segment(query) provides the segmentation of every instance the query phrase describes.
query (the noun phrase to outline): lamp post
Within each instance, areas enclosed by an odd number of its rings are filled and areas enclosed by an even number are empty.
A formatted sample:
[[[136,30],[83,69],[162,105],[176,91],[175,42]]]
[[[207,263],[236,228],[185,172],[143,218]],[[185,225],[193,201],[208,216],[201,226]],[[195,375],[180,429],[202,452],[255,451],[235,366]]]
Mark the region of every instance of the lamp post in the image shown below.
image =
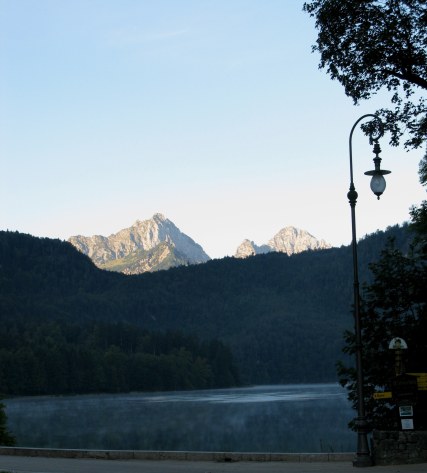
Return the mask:
[[[355,208],[358,195],[354,187],[353,176],[352,137],[357,124],[367,117],[372,117],[377,121],[378,127],[378,131],[375,136],[373,131],[370,134],[370,144],[374,144],[373,151],[375,155],[374,160],[375,170],[365,172],[365,175],[372,176],[370,187],[378,199],[384,191],[386,186],[385,180],[383,176],[391,172],[380,169],[381,158],[378,157],[381,150],[377,140],[384,134],[382,121],[377,116],[370,114],[366,114],[359,118],[353,126],[350,133],[349,140],[350,176],[350,187],[347,195],[351,209],[352,235],[353,271],[354,281],[353,285],[354,289],[354,314],[356,345],[357,398],[357,409],[358,415],[355,422],[358,436],[356,456],[353,465],[357,467],[366,467],[372,465],[372,460],[370,454],[367,437],[368,429],[365,413],[364,391],[363,384],[362,347],[362,343],[360,313],[360,301],[357,250]]]

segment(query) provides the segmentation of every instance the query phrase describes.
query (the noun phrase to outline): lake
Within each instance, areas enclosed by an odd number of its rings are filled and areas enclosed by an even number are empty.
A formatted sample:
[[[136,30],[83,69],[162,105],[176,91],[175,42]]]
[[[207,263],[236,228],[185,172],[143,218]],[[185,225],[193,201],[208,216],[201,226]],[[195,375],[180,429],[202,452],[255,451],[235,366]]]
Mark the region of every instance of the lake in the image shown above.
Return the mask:
[[[354,416],[346,397],[346,391],[336,384],[311,384],[307,385],[284,385],[196,391],[89,395],[52,397],[48,396],[8,399],[4,400],[8,417],[8,428],[16,436],[18,446],[60,448],[193,451],[264,452],[347,452],[355,450],[356,434],[347,428],[348,421]]]

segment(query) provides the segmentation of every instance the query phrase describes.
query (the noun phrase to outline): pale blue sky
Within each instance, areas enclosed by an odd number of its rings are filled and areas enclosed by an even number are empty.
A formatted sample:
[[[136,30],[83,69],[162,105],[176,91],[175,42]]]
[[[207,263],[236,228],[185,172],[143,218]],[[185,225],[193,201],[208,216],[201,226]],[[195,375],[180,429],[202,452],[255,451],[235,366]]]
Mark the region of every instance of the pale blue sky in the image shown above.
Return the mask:
[[[63,239],[73,235],[111,234],[160,211],[201,245],[212,258],[232,255],[245,237],[262,245],[284,226],[295,225],[335,245],[348,244],[351,238],[350,211],[346,196],[349,184],[348,135],[356,119],[386,103],[384,96],[355,107],[340,85],[317,68],[318,56],[310,51],[316,37],[313,20],[303,13],[301,0],[0,0],[0,228]],[[384,196],[378,202],[369,189],[369,180],[362,172],[372,168],[372,150],[360,129],[354,135],[355,184],[359,194],[357,218],[359,236],[408,220],[408,208],[426,198],[416,172],[423,150],[408,152],[388,146],[387,139],[382,140],[383,167],[392,170]]]

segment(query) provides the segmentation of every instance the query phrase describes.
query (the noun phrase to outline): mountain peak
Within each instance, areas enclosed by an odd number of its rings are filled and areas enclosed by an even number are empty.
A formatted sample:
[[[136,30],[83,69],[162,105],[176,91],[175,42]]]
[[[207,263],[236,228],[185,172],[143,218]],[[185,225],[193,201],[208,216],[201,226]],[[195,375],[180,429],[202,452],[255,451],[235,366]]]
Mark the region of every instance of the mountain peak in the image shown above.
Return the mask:
[[[157,213],[153,215],[152,219],[155,221],[164,222],[169,220],[161,213]]]
[[[279,231],[272,239],[270,239],[267,245],[277,251],[286,253],[289,255],[302,252],[302,251],[322,249],[330,248],[331,246],[323,240],[319,240],[305,230],[298,229],[292,226],[287,226]]]
[[[155,213],[151,219],[141,221],[137,220],[131,227],[123,229],[108,237],[100,236],[87,237],[83,236],[71,236],[68,241],[83,253],[89,256],[98,267],[111,269],[120,268],[119,271],[129,273],[126,268],[127,262],[132,262],[133,273],[152,271],[182,264],[195,264],[205,262],[210,259],[201,246],[188,236],[183,233],[169,220],[162,213]],[[145,258],[150,258],[150,263],[139,261]]]
[[[266,245],[257,246],[252,240],[245,239],[239,246],[236,251],[235,257],[240,258],[245,258],[249,256],[253,256],[257,254],[262,254],[267,253],[273,250]]]
[[[248,240],[244,240],[240,246],[236,249],[235,257],[242,258],[253,255],[265,253],[273,251],[285,253],[289,255],[309,250],[313,250],[330,248],[331,246],[323,240],[318,240],[308,232],[292,226],[288,226],[283,228],[264,245],[258,246],[252,241]]]
[[[133,225],[131,226],[134,227],[140,226],[146,222],[150,222],[151,221],[157,223],[157,224],[167,222],[165,221],[170,221],[161,213],[156,213],[150,218],[152,219],[142,220],[137,219]]]

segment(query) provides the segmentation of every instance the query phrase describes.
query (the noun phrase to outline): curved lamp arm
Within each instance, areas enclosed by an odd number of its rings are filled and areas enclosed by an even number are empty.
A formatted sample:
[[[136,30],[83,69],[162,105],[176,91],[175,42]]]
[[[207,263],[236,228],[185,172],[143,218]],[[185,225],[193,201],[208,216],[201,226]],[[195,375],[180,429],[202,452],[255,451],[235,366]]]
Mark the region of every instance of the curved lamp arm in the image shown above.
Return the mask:
[[[371,145],[375,143],[378,144],[378,140],[384,135],[384,127],[382,122],[378,116],[371,114],[365,114],[358,119],[354,124],[351,130],[349,137],[349,145],[350,167],[350,183],[353,184],[353,167],[352,144],[352,139],[353,133],[357,125],[363,120],[368,117],[372,117],[377,121],[378,125],[378,134],[374,136],[374,130],[369,135],[369,142]]]
[[[381,170],[380,166],[381,160],[379,154],[381,151],[378,141],[384,134],[384,127],[380,118],[372,114],[365,114],[356,121],[351,130],[349,137],[350,174],[350,189],[348,195],[349,200],[351,204],[356,202],[358,195],[355,189],[353,179],[353,164],[352,141],[353,132],[358,124],[364,119],[368,117],[371,117],[375,119],[377,123],[377,133],[373,129],[369,134],[369,140],[370,144],[374,144],[373,153],[375,154],[375,158],[373,159],[375,167],[374,170],[368,171],[363,174],[372,176],[370,185],[371,189],[378,199],[379,199],[386,187],[386,182],[383,176],[390,173],[392,171]]]

